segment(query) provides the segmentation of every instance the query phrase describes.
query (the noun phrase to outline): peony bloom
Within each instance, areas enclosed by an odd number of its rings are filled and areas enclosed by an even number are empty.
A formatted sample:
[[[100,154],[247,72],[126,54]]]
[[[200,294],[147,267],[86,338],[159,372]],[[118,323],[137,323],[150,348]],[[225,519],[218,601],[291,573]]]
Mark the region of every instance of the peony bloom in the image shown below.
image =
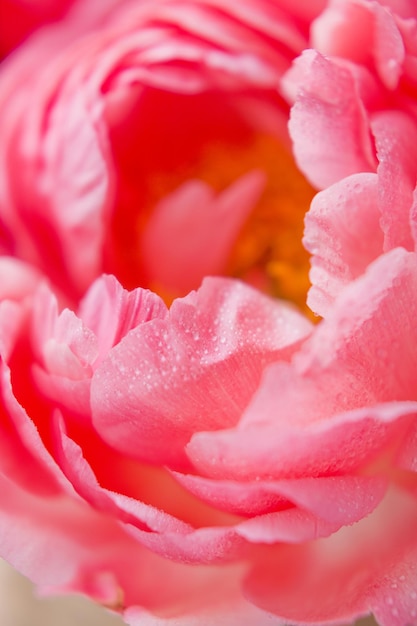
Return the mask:
[[[62,23],[43,29],[5,61],[0,75],[0,203],[2,255],[0,259],[1,446],[0,555],[35,582],[42,593],[77,591],[120,613],[130,626],[343,624],[373,612],[381,626],[403,626],[417,624],[416,362],[417,266],[408,200],[413,190],[413,108],[405,77],[414,66],[399,55],[400,42],[411,56],[412,9],[405,2],[397,12],[375,2],[334,2],[316,2],[196,0],[109,1],[94,9],[78,4]],[[284,97],[295,99],[290,126],[299,165],[319,192],[306,218],[305,245],[313,255],[311,307],[325,318],[314,326],[304,313],[309,258],[301,243],[304,213],[314,192],[295,165],[286,128],[289,110]],[[375,29],[370,51],[347,50],[350,38],[337,37],[340,25]],[[337,49],[305,52],[290,69],[292,60],[310,43]]]
[[[365,276],[353,282],[337,300],[329,317],[315,328],[291,308],[231,279],[206,279],[201,288],[167,307],[157,295],[143,289],[125,292],[114,278],[104,277],[92,285],[76,314],[66,309],[59,314],[50,288],[33,278],[25,292],[3,300],[20,311],[2,374],[3,424],[1,554],[36,581],[41,589],[82,591],[114,609],[122,609],[129,624],[216,623],[221,618],[229,624],[304,623],[319,624],[345,622],[372,611],[383,626],[413,623],[417,607],[414,596],[417,506],[413,476],[416,404],[414,344],[417,278],[415,254],[396,249],[372,264]],[[386,347],[394,331],[396,340],[389,353]]]

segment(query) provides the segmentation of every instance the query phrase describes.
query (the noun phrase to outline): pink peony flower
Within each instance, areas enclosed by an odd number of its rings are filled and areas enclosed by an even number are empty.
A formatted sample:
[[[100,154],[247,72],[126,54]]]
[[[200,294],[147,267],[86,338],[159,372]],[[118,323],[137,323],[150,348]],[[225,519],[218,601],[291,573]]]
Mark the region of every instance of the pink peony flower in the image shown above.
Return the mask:
[[[0,555],[35,582],[42,593],[77,591],[120,613],[130,626],[343,624],[373,612],[381,626],[417,624],[416,357],[417,272],[412,205],[414,187],[413,4],[389,8],[366,0],[330,3],[321,15],[324,2],[193,0],[110,1],[78,4],[62,23],[43,29],[7,59],[0,71],[0,165],[1,257],[0,261],[1,441]],[[315,326],[292,305],[304,306],[308,258],[300,243],[303,217],[313,192],[294,164],[286,128],[289,109],[282,95],[295,99],[290,126],[300,167],[320,191],[306,218],[305,245],[313,255],[311,307],[325,317]],[[305,51],[290,70],[291,60],[308,45],[310,23],[315,51]],[[361,37],[356,48],[346,34],[371,30],[373,38]],[[230,277],[244,278],[258,289]]]
[[[12,564],[35,580],[42,591],[78,590],[115,609],[123,609],[127,624],[214,623],[223,618],[229,624],[304,623],[319,624],[345,622],[373,611],[382,626],[412,623],[417,611],[415,568],[417,508],[413,475],[416,410],[414,341],[417,279],[415,254],[396,249],[380,258],[337,299],[328,318],[314,329],[304,318],[287,306],[231,279],[207,279],[199,290],[175,301],[168,310],[160,298],[147,290],[124,291],[113,277],[104,277],[93,284],[76,315],[67,309],[58,314],[54,296],[45,284],[14,301],[24,310],[2,368],[3,446],[2,462],[1,552]]]

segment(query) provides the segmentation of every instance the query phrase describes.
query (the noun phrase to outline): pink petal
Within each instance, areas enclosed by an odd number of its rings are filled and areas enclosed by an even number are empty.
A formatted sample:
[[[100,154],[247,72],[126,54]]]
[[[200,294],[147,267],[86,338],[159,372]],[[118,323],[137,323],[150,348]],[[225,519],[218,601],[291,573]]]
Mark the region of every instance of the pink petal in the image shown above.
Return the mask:
[[[146,532],[132,525],[122,523],[123,528],[142,544],[155,553],[173,560],[179,563],[190,564],[211,564],[226,563],[244,559],[246,554],[246,542],[242,531],[242,537],[234,528],[222,527],[210,527],[197,529],[184,534],[175,532],[171,533],[158,534]]]
[[[416,183],[417,173],[417,124],[406,114],[399,111],[385,111],[375,115],[372,120],[372,130],[375,136],[378,160],[379,203],[381,212],[381,227],[385,236],[384,246],[386,250],[399,245],[411,250],[415,249],[410,230],[410,212],[413,201],[413,194]]]
[[[321,323],[294,358],[293,364],[277,363],[270,365],[257,392],[253,397],[236,428],[210,433],[195,433],[187,447],[187,453],[194,466],[205,476],[226,479],[248,479],[327,474],[351,469],[369,461],[395,440],[394,433],[402,433],[409,420],[407,416],[415,414],[417,396],[414,378],[416,359],[414,346],[417,341],[415,320],[417,313],[415,294],[417,290],[417,272],[414,254],[397,249],[373,262],[365,275],[348,286],[336,302],[329,317]]]
[[[411,400],[417,399],[414,377],[416,354],[412,347],[417,337],[417,330],[413,320],[417,312],[417,267],[415,254],[398,248],[382,256],[371,264],[364,276],[351,283],[336,301],[332,313],[317,330],[304,350],[297,357],[297,369],[304,374],[309,370],[314,376],[314,369],[319,368],[330,373],[333,364],[342,373],[344,381],[356,379],[358,384],[353,385],[358,395],[354,401],[356,406],[361,407],[365,398],[374,398],[378,401]],[[360,398],[360,389],[365,390],[365,395]]]
[[[385,491],[385,481],[379,478],[355,476],[340,476],[316,478],[304,478],[293,480],[259,480],[254,483],[240,483],[236,481],[212,480],[203,477],[173,473],[177,480],[194,494],[213,505],[238,514],[250,516],[262,515],[295,505],[321,519],[340,526],[352,523],[362,518],[375,508]],[[276,517],[281,517],[281,511]]]
[[[159,296],[147,290],[138,288],[130,292],[122,288],[119,282],[112,276],[104,276],[94,282],[80,304],[78,315],[87,327],[92,330],[97,338],[99,346],[100,360],[106,355],[110,348],[118,344],[121,340],[130,330],[155,318],[165,319],[168,314],[167,307]]]
[[[283,622],[274,616],[259,609],[245,599],[241,591],[241,581],[247,569],[247,565],[223,565],[219,568],[210,567],[200,568],[193,566],[172,566],[165,579],[170,581],[169,585],[164,585],[160,592],[171,596],[171,608],[163,610],[159,610],[154,614],[134,606],[127,609],[123,615],[126,622],[132,626],[199,626],[217,624],[221,626],[283,626]],[[180,581],[184,581],[189,585],[187,593],[185,584],[179,585]]]
[[[213,480],[196,475],[171,472],[178,482],[193,494],[216,508],[239,515],[246,516],[258,515],[280,509],[289,505],[288,499],[279,492],[279,488],[274,481],[259,481],[255,483],[241,483],[237,481],[225,480]]]
[[[71,311],[66,309],[59,315],[56,297],[45,287],[38,292],[34,305],[34,311],[32,323],[32,341],[35,352],[41,360],[45,368],[54,374],[74,380],[81,380],[91,377],[92,366],[98,355],[97,339],[93,332],[83,324],[81,320]]]
[[[345,477],[311,478],[294,481],[276,481],[277,491],[288,496],[298,507],[258,516],[243,522],[236,527],[237,532],[249,541],[274,544],[278,542],[291,543],[299,543],[331,535],[342,527],[358,521],[372,512],[385,495],[386,481],[379,478],[344,476]]]
[[[39,285],[42,277],[40,273],[32,266],[12,257],[2,255],[0,258],[0,300],[8,299],[20,301],[25,297],[34,293]]]
[[[61,497],[37,497],[9,483],[4,476],[0,474],[0,484],[3,497],[0,512],[0,548],[2,556],[16,568],[37,584],[38,592],[43,594],[82,593],[101,603],[120,608],[120,601],[123,597],[128,604],[160,605],[167,601],[167,595],[174,595],[186,584],[184,580],[172,580],[169,590],[161,592],[160,581],[173,574],[170,563],[151,554],[123,532],[113,520],[99,514],[79,500]]]
[[[32,364],[32,372],[37,385],[44,395],[66,409],[74,412],[86,421],[90,421],[90,382],[92,374],[111,348],[118,343],[133,328],[154,318],[166,318],[167,308],[161,299],[150,291],[139,289],[129,292],[123,289],[114,277],[104,276],[93,283],[81,303],[78,318],[73,312],[66,309],[59,314],[55,297],[46,287],[40,289],[36,297],[32,325],[32,342],[33,348],[41,364],[36,363]]]
[[[24,306],[8,300],[0,301],[0,353],[3,359],[8,363],[16,346],[16,342],[19,336],[21,330],[24,325],[26,316]]]
[[[167,532],[185,534],[193,530],[190,526],[153,507],[120,494],[114,493],[100,486],[90,465],[83,455],[82,448],[66,434],[62,417],[58,415],[55,426],[55,440],[57,460],[65,474],[79,495],[84,499],[96,510],[107,513],[120,520],[146,531]]]
[[[30,305],[30,298],[35,292],[39,285],[41,280],[41,276],[39,272],[31,266],[11,257],[1,255],[0,260],[0,352],[3,358],[7,361],[13,352],[18,337],[26,321],[27,313],[27,309]]]
[[[380,226],[380,214],[378,204],[378,182],[376,174],[357,174],[349,177],[329,187],[316,195],[305,218],[305,232],[303,242],[306,248],[312,255],[310,277],[312,285],[308,295],[308,304],[313,311],[322,316],[326,316],[335,299],[346,285],[363,273],[369,264],[383,252],[383,236]]]
[[[290,115],[289,130],[294,143],[294,151],[299,167],[313,184],[319,188],[325,187],[349,175],[360,172],[369,172],[375,170],[375,164],[367,116],[352,74],[348,70],[325,58],[314,51],[305,51],[294,63],[296,80],[298,84],[298,94]],[[286,80],[291,81],[291,72]]]
[[[394,16],[391,11],[376,3],[375,5],[371,5],[375,16],[375,48],[373,52],[377,69],[383,82],[388,89],[393,90],[397,88],[403,72],[403,66],[406,53],[405,46]]]
[[[297,342],[310,331],[310,324],[294,311],[264,296],[241,283],[223,279],[206,279],[198,292],[173,302],[168,320],[156,319],[135,329],[113,350],[95,373],[92,382],[91,398],[94,424],[101,436],[111,445],[135,458],[163,464],[173,464],[182,469],[190,467],[182,449],[192,433],[200,429],[209,430],[235,423],[257,386],[264,366],[274,358],[289,358]]]
[[[310,513],[296,508],[290,508],[282,511],[255,517],[244,522],[237,527],[237,533],[250,542],[256,544],[272,544],[282,543],[287,544],[298,543],[302,543],[329,536],[340,528],[339,524],[328,522],[316,517]]]
[[[311,45],[323,55],[328,56],[347,58],[359,64],[366,64],[370,58],[369,47],[370,33],[373,27],[373,15],[369,4],[359,1],[353,3],[342,0],[330,1],[327,7],[313,22],[311,32]]]
[[[402,72],[405,55],[404,44],[393,14],[378,3],[369,3],[358,0],[354,3],[343,1],[330,2],[330,6],[315,20],[312,29],[312,46],[324,55],[337,56],[349,59],[359,64],[367,65],[373,62],[380,77],[388,89],[396,89]]]
[[[415,569],[406,555],[408,550],[415,551],[417,510],[416,503],[403,494],[393,492],[369,518],[353,526],[345,528],[329,538],[291,548],[270,548],[251,573],[246,583],[246,596],[258,606],[277,615],[291,623],[321,626],[325,624],[348,623],[374,610],[381,626],[401,626],[414,623],[413,612],[417,607],[415,598],[408,591],[415,588]],[[399,580],[398,576],[400,572],[404,578]],[[393,581],[398,587],[391,588]]]
[[[42,393],[48,400],[56,404],[56,406],[71,412],[72,417],[78,417],[83,423],[90,423],[90,378],[78,379],[73,379],[69,378],[70,371],[66,371],[63,375],[55,375],[49,371],[45,371],[42,367],[35,363],[33,364],[31,373],[38,391]]]
[[[56,495],[60,493],[73,493],[73,490],[52,458],[47,451],[34,424],[27,415],[14,396],[10,379],[10,371],[3,361],[0,365],[1,378],[0,382],[1,400],[1,426],[2,434],[0,438],[2,473],[7,476],[7,480],[29,493],[43,496]]]
[[[255,400],[244,417],[251,417],[249,410],[253,410],[255,417],[264,415],[268,421],[274,418],[279,423],[254,424],[239,428],[214,432],[196,433],[187,446],[187,453],[197,471],[210,478],[244,481],[290,478],[301,478],[307,476],[327,476],[354,471],[369,464],[407,431],[410,421],[417,414],[417,402],[410,402],[385,404],[335,415],[331,419],[309,425],[292,425],[286,412],[282,412],[260,400],[258,406]],[[316,398],[307,396],[305,405],[301,404],[295,407],[300,412],[297,418],[304,417],[307,408]],[[278,388],[276,377],[270,380]]]
[[[124,613],[124,620],[131,626],[201,626],[205,624],[224,626],[284,626],[281,620],[259,609],[247,601],[241,596],[233,597],[229,590],[229,597],[223,602],[218,603],[218,594],[216,594],[216,601],[210,606],[192,607],[191,612],[182,613],[178,615],[167,617],[160,617],[134,607],[128,608]],[[218,581],[220,587],[222,582]]]
[[[169,291],[185,293],[199,285],[206,275],[223,273],[232,247],[244,222],[254,207],[264,188],[265,180],[261,172],[252,172],[239,179],[227,189],[216,196],[212,189],[201,181],[189,181],[159,203],[155,208],[145,231],[142,243],[144,259],[144,265],[151,283],[162,286]]]

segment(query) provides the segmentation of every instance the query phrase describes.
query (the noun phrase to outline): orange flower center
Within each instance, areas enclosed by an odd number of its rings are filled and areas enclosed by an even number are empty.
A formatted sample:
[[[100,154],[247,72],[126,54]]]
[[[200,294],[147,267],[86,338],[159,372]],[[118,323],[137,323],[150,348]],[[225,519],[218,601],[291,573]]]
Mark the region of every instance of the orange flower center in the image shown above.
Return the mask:
[[[272,295],[292,302],[309,315],[310,311],[306,305],[306,295],[310,285],[308,276],[309,268],[309,255],[302,245],[304,218],[315,192],[296,166],[288,148],[272,136],[256,134],[243,144],[226,144],[220,141],[206,144],[198,161],[179,170],[157,174],[152,179],[149,189],[149,211],[145,211],[143,227],[146,227],[146,216],[158,200],[181,185],[184,181],[193,178],[206,182],[217,192],[224,190],[234,181],[246,173],[256,169],[261,170],[266,174],[267,184],[256,206],[240,233],[232,249],[224,274],[246,280]]]
[[[106,246],[109,256],[106,260],[105,270],[115,274],[126,288],[131,289],[140,285],[154,289],[169,302],[172,298],[185,295],[189,288],[198,288],[199,282],[188,281],[186,291],[173,280],[169,284],[147,265],[149,257],[143,244],[162,201],[181,189],[186,181],[199,180],[208,184],[219,195],[248,173],[258,170],[265,174],[266,183],[263,192],[235,241],[231,242],[228,260],[220,261],[214,272],[243,279],[273,296],[291,301],[304,311],[308,311],[305,303],[308,289],[309,256],[301,244],[305,216],[315,192],[295,165],[287,139],[281,140],[258,127],[261,120],[248,120],[234,104],[241,102],[236,94],[203,93],[191,96],[149,89],[139,95],[122,119],[110,124],[110,138],[117,171],[118,183],[110,231],[111,245]],[[168,224],[166,239],[168,247],[177,246],[166,255],[175,262],[175,252],[187,251],[177,229],[171,238]],[[282,120],[277,116],[272,123],[276,126],[284,122],[287,111],[284,104],[276,94],[267,94],[264,102],[272,103],[274,112],[282,110]],[[199,233],[195,241],[204,237],[204,233]],[[212,230],[206,237],[213,237]],[[267,113],[266,124],[270,123]]]

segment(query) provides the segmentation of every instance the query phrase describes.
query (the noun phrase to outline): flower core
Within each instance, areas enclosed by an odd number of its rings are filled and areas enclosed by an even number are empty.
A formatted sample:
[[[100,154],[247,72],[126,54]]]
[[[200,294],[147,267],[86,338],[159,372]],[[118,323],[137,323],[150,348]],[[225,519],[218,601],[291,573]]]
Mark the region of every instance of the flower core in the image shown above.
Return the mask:
[[[203,275],[195,282],[177,290],[146,272],[141,243],[158,205],[191,181],[205,183],[215,196],[225,192],[251,172],[261,173],[265,180],[263,188],[250,210],[249,217],[244,216],[236,235],[230,238],[223,262],[203,273],[221,274],[241,278],[273,296],[291,301],[307,313],[306,296],[309,286],[309,256],[302,244],[304,217],[315,192],[295,165],[286,136],[282,139],[247,122],[228,101],[208,95],[182,96],[151,91],[141,98],[139,111],[134,109],[123,128],[113,135],[113,145],[123,185],[120,190],[112,230],[118,250],[114,272],[128,289],[140,285],[149,287],[169,301],[199,286]],[[172,258],[175,264],[175,247],[179,250],[184,244],[168,227],[162,238],[165,246],[173,246]],[[225,228],[224,215],[219,215],[215,230],[207,235],[208,239]],[[141,161],[140,146],[144,143],[152,147]],[[198,213],[199,207],[191,204],[190,211]],[[235,210],[242,213],[239,200]],[[139,119],[142,125],[135,128]]]

